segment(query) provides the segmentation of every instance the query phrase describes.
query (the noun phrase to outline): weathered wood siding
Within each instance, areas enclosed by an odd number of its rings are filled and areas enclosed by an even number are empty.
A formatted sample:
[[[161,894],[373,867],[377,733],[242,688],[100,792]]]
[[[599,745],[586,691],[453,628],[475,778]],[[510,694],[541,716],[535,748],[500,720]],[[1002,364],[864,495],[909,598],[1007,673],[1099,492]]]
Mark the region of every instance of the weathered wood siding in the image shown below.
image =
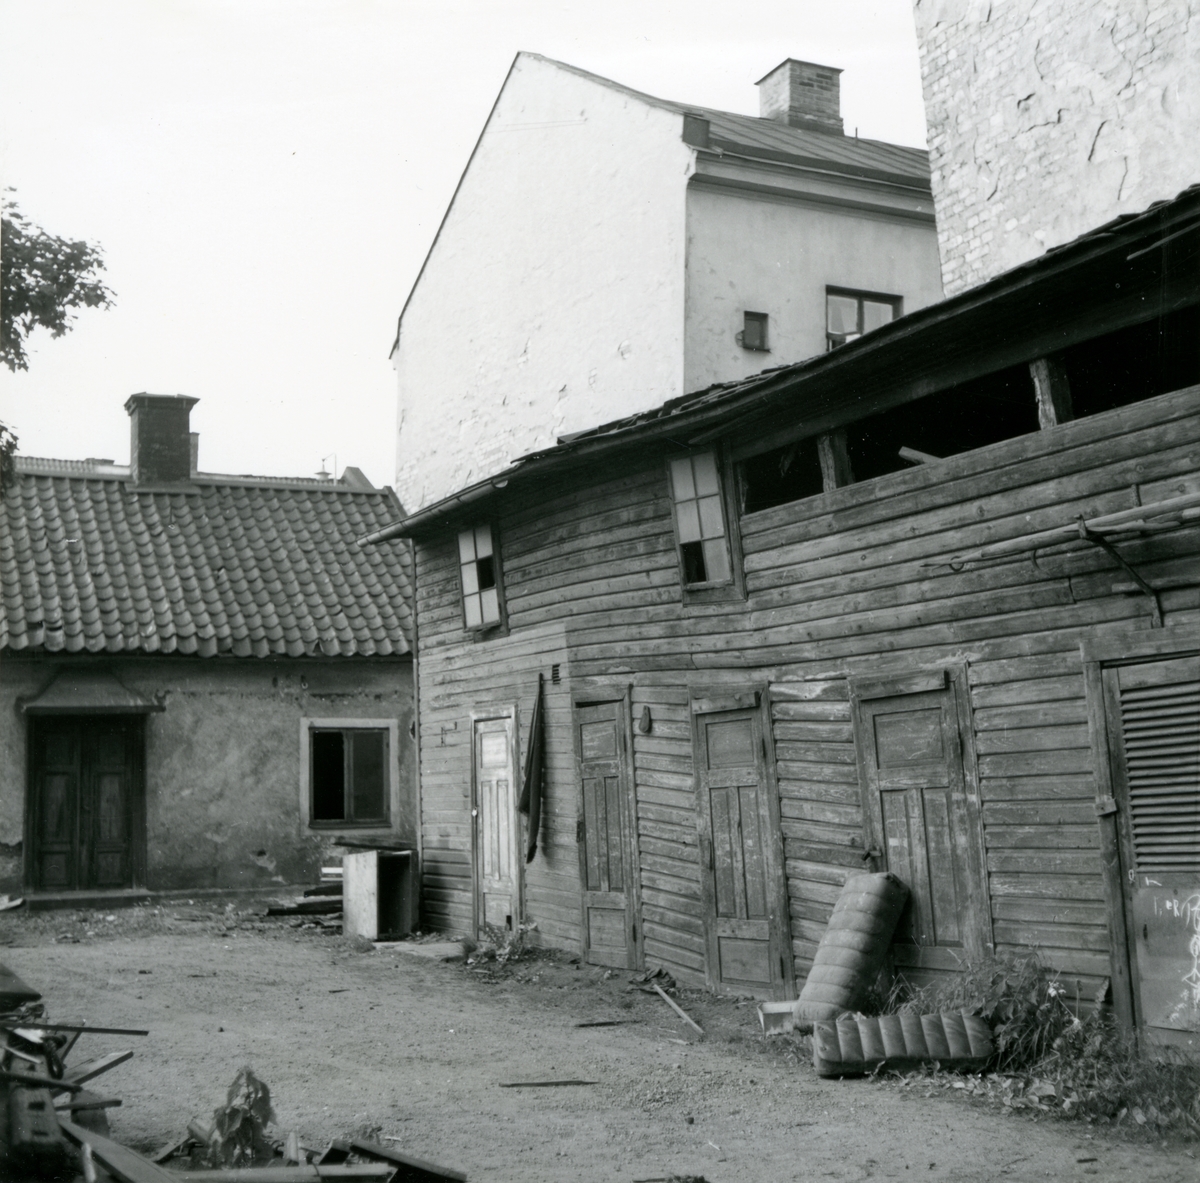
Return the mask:
[[[528,868],[527,910],[547,942],[578,945],[578,876],[574,837],[578,795],[570,746],[570,686],[632,683],[634,718],[649,705],[653,729],[633,734],[646,959],[690,981],[702,980],[704,948],[688,702],[688,687],[769,682],[796,970],[804,975],[846,872],[862,867],[863,824],[847,677],[965,663],[968,669],[994,936],[999,945],[1037,945],[1053,965],[1088,985],[1108,975],[1108,948],[1079,647],[1082,630],[1148,628],[1146,597],[1112,591],[1129,578],[1102,551],[1076,543],[956,572],[945,561],[964,550],[1200,488],[1200,389],[1194,388],[743,517],[747,600],[728,604],[682,605],[664,460],[615,465],[620,477],[567,479],[509,493],[494,515],[503,551],[510,635],[475,643],[462,631],[453,536],[418,542],[421,734],[427,917],[455,929],[469,923],[470,709],[518,699],[524,728],[538,671],[559,662],[562,682],[548,688],[549,856]],[[1121,543],[1128,560],[1151,579],[1196,572],[1200,530],[1188,529]],[[1184,586],[1161,595],[1168,624],[1200,620],[1200,590]]]

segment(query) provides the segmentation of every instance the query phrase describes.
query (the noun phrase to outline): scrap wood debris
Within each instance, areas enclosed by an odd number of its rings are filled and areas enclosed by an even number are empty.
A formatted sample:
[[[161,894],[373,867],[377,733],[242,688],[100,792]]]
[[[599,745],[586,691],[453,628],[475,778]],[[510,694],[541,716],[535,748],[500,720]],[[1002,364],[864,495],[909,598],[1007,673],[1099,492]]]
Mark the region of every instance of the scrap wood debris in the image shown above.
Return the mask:
[[[296,1131],[275,1139],[267,1130],[274,1118],[269,1087],[249,1067],[240,1069],[210,1124],[192,1119],[184,1136],[148,1157],[108,1137],[107,1109],[121,1105],[120,1098],[95,1096],[83,1086],[133,1057],[128,1049],[68,1065],[69,1054],[83,1034],[148,1035],[146,1030],[48,1022],[42,996],[0,964],[0,1180],[11,1183],[179,1183],[181,1173],[164,1165],[184,1166],[187,1178],[233,1183],[297,1183],[311,1179],[378,1180],[382,1183],[464,1183],[466,1174],[369,1141],[332,1142],[323,1152],[302,1146]]]

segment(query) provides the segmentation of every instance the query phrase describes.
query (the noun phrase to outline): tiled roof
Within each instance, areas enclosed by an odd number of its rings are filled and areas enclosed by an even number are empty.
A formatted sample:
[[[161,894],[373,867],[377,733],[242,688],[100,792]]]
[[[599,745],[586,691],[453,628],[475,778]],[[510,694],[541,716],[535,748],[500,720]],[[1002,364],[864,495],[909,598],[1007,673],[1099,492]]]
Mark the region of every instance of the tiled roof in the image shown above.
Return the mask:
[[[50,652],[272,656],[389,656],[410,652],[410,580],[404,548],[359,548],[355,539],[394,520],[401,508],[390,490],[360,491],[335,482],[285,482],[275,478],[227,478],[202,474],[178,490],[138,490],[119,466],[93,464],[90,475],[73,475],[74,461],[61,476],[44,470],[63,463],[18,459],[18,479],[0,503],[0,652],[41,648]]]

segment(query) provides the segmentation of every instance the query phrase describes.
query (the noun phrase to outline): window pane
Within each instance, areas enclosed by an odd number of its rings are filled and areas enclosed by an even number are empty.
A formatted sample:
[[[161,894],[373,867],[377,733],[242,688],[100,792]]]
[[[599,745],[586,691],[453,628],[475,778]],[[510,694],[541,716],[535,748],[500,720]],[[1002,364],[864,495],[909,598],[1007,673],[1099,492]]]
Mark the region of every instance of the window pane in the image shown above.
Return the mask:
[[[345,763],[343,734],[338,731],[313,731],[311,735],[311,819],[318,821],[339,821],[345,818]]]
[[[481,590],[496,587],[494,557],[490,555],[479,559],[475,566],[477,574],[478,586]]]
[[[481,613],[480,594],[464,595],[464,613],[466,627],[476,627],[484,623]]]
[[[858,302],[856,298],[829,294],[827,298],[828,331],[839,334],[854,333],[858,331]]]
[[[387,817],[385,747],[385,731],[363,730],[346,733],[352,744],[352,818],[357,821],[380,820]]]
[[[500,617],[497,592],[494,587],[483,591],[480,595],[482,618],[485,623],[493,623],[499,621]]]
[[[719,538],[703,542],[703,548],[708,580],[718,582],[730,580],[730,569],[724,538]]]
[[[684,573],[684,583],[689,585],[706,581],[707,577],[702,543],[697,541],[685,543],[680,547]]]
[[[869,331],[889,322],[894,319],[895,311],[893,304],[867,300],[863,300],[863,332]]]
[[[710,452],[696,455],[692,457],[695,474],[696,496],[710,495],[719,493],[720,485],[714,454]]]
[[[458,536],[459,554],[461,563],[466,563],[474,560],[475,556],[474,543],[474,532],[471,530],[462,531]]]
[[[694,500],[680,502],[677,507],[677,516],[680,542],[685,543],[699,540],[702,536],[697,502]]]
[[[692,465],[690,456],[679,459],[672,460],[670,466],[672,478],[673,494],[676,501],[682,501],[695,497],[695,489],[692,476]]]
[[[724,533],[720,497],[713,496],[700,499],[698,503],[701,532],[701,537],[706,539],[721,537]]]
[[[480,558],[491,555],[493,551],[491,529],[489,525],[483,525],[475,528],[474,532],[475,538],[476,555]]]
[[[472,561],[463,565],[461,569],[463,589],[464,595],[469,595],[479,591],[477,572],[477,566],[476,562]]]

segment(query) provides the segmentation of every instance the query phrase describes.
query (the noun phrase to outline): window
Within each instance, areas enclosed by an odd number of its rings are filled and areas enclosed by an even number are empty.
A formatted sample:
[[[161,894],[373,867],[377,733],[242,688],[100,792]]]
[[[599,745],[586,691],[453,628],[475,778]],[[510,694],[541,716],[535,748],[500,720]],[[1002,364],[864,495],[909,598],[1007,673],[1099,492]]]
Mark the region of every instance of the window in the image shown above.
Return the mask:
[[[683,582],[686,587],[731,583],[732,575],[721,483],[715,454],[709,451],[673,459],[669,462],[671,484]]]
[[[310,824],[386,824],[389,819],[389,731],[385,728],[343,728],[311,727],[309,733],[309,752]]]
[[[458,533],[458,543],[465,628],[471,629],[484,629],[501,624],[502,612],[499,565],[490,525],[480,525]]]
[[[742,513],[751,513],[821,493],[825,488],[816,437],[809,437],[776,449],[748,458],[741,463]]]
[[[739,343],[745,350],[769,352],[767,331],[768,325],[768,314],[764,313],[745,311],[743,315],[743,329],[739,337]]]
[[[864,334],[893,320],[900,315],[901,297],[832,288],[827,288],[827,351],[859,338]]]

